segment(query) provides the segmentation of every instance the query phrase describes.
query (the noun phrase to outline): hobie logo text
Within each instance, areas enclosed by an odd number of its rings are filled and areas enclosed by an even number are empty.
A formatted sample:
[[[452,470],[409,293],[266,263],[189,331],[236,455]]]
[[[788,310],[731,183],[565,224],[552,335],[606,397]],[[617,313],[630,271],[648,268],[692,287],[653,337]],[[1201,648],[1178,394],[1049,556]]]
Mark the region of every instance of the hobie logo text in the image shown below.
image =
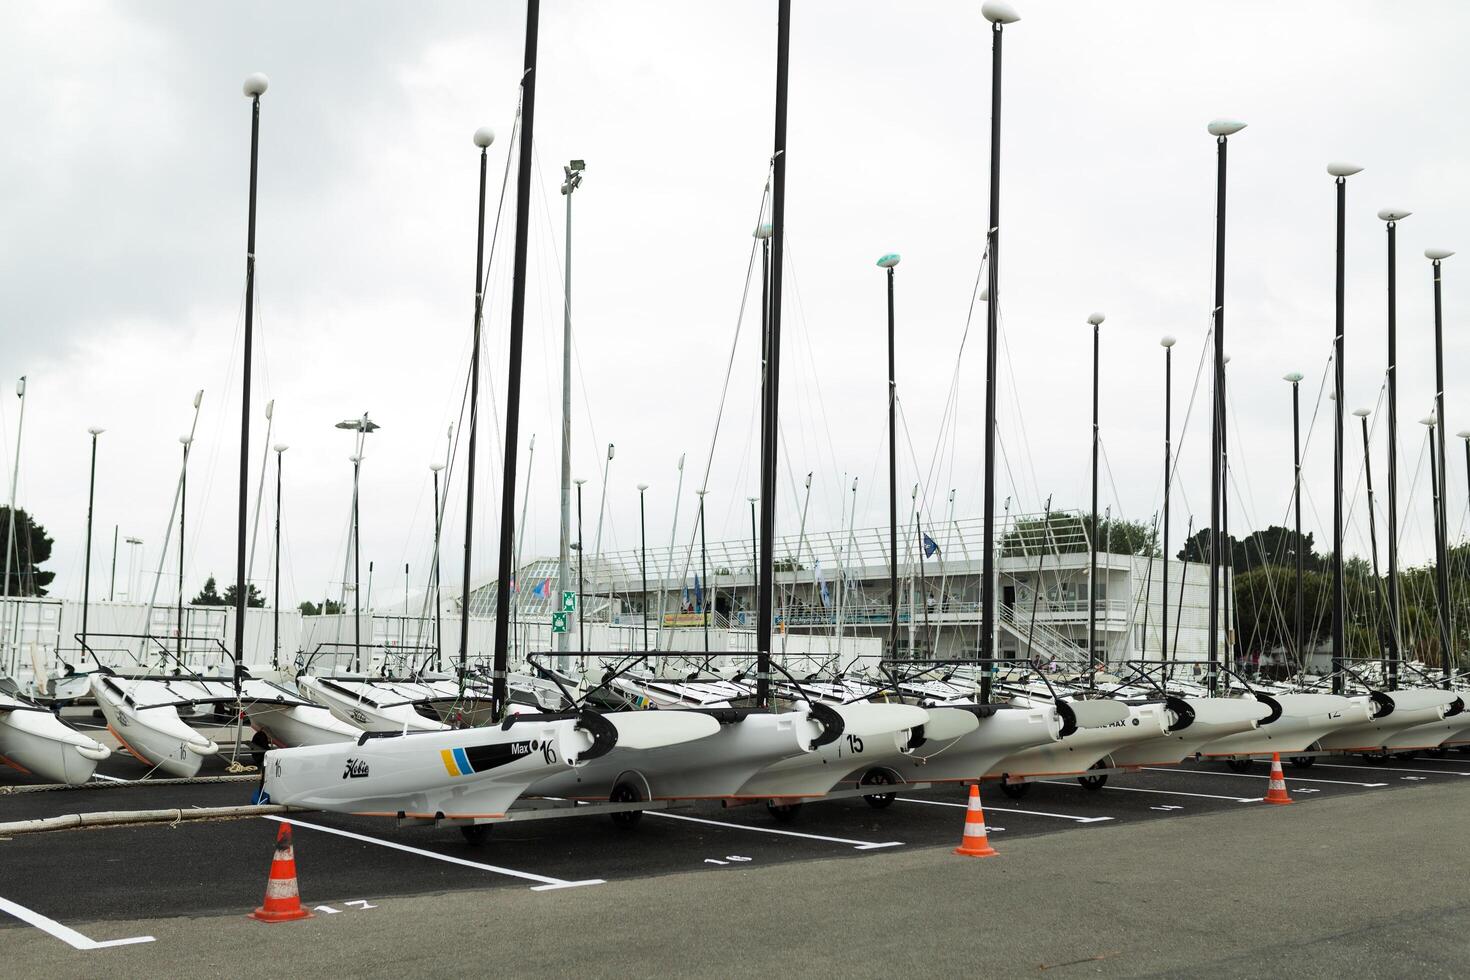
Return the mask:
[[[369,764],[364,760],[353,759],[349,758],[346,763],[342,777],[343,779],[354,778],[364,778],[369,776]]]

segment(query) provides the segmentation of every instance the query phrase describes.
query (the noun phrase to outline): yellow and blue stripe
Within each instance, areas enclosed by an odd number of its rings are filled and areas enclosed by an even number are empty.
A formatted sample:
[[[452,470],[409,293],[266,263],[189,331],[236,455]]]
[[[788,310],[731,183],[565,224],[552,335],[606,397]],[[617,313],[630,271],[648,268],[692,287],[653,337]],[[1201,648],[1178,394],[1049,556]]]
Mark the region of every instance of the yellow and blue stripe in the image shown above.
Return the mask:
[[[449,776],[471,775],[474,771],[463,748],[441,750],[441,757]]]

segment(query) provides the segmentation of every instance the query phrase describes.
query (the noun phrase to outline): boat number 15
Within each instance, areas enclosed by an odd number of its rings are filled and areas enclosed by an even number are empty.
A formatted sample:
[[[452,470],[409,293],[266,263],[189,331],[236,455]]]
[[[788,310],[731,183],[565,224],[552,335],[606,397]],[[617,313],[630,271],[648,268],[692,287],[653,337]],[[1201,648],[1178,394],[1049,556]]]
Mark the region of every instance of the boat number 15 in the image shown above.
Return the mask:
[[[846,735],[847,746],[852,754],[861,754],[864,750],[864,744],[862,738],[853,734]]]

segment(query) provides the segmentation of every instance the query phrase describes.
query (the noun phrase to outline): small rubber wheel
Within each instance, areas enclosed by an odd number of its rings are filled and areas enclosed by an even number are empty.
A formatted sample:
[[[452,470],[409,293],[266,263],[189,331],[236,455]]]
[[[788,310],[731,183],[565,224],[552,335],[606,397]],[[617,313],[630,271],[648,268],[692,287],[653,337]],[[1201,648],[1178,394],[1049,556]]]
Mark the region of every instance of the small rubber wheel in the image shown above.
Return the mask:
[[[1249,772],[1253,765],[1253,760],[1249,759],[1233,759],[1226,759],[1226,765],[1232,772],[1239,773],[1244,773]]]
[[[1013,800],[1019,800],[1025,797],[1031,791],[1031,784],[1025,782],[1013,783],[1003,779],[999,784],[1000,788],[1004,795]]]
[[[1105,774],[1092,776],[1079,776],[1077,780],[1080,786],[1085,790],[1091,792],[1096,792],[1101,790],[1107,782],[1108,776]],[[1102,764],[1098,763],[1092,768],[1103,768]]]
[[[894,785],[896,780],[893,774],[885,770],[874,769],[866,772],[860,781],[861,785]],[[875,809],[885,809],[892,805],[897,796],[894,792],[878,795],[870,795],[863,797],[868,805]]]
[[[620,782],[613,789],[609,798],[610,802],[617,803],[639,802],[643,799],[640,792],[636,786],[627,782]],[[610,814],[610,818],[615,825],[622,828],[632,828],[640,822],[643,816],[643,810],[630,810]]]
[[[1308,756],[1290,757],[1289,762],[1294,768],[1303,769],[1308,769],[1314,766],[1316,762],[1315,757]]]
[[[469,824],[460,826],[460,830],[466,842],[471,845],[476,846],[484,844],[490,836],[491,826],[487,824]]]
[[[794,822],[801,807],[801,803],[778,803],[773,800],[767,800],[768,813],[779,823],[788,824]]]

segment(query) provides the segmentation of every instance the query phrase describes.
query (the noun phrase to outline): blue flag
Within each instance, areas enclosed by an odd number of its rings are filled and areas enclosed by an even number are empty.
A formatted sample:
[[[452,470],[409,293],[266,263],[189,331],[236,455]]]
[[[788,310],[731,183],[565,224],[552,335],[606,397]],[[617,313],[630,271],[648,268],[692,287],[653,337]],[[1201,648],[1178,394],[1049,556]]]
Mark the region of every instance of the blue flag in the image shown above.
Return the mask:
[[[823,576],[820,560],[815,563],[814,573],[819,586],[819,590],[821,601],[824,607],[831,607],[831,596],[827,581]]]
[[[698,612],[704,612],[704,598],[702,585],[697,574],[694,576],[695,598]]]
[[[940,549],[936,542],[927,534],[921,532],[922,544],[925,557],[932,557],[939,553]]]

